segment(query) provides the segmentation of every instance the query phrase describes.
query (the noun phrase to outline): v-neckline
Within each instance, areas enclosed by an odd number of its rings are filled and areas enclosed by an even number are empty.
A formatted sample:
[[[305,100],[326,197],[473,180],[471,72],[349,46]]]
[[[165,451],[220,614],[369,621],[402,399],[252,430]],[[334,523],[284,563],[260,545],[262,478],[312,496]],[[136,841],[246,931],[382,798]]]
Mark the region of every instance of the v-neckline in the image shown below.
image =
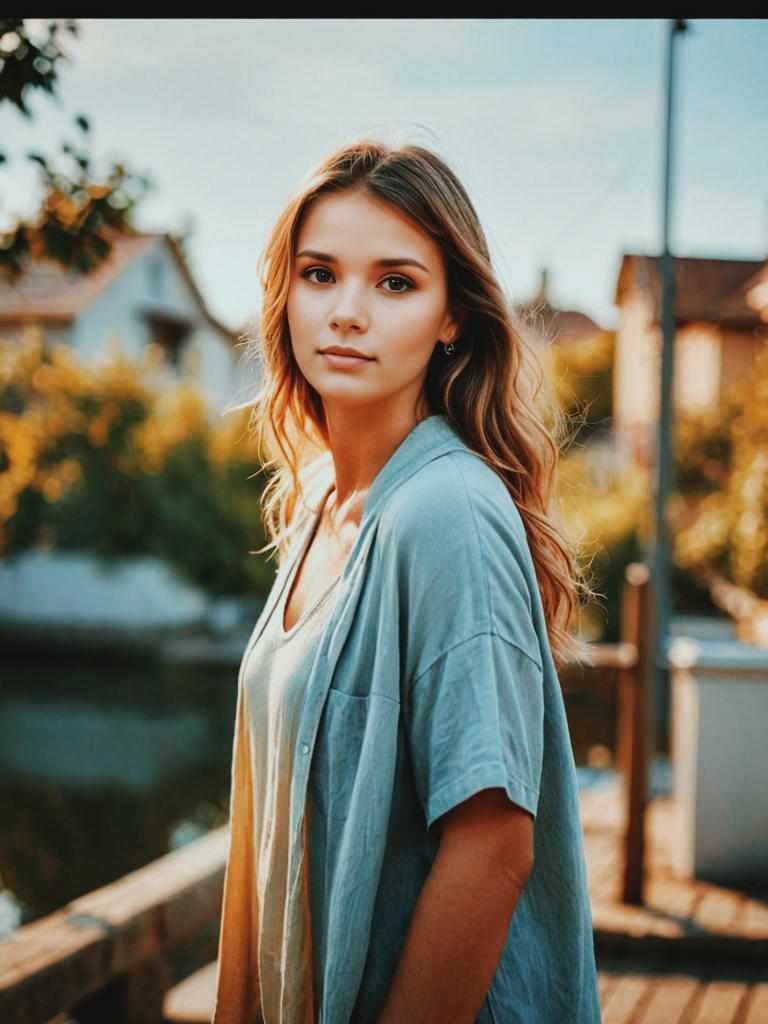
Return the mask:
[[[343,574],[343,569],[325,589],[300,616],[290,628],[286,630],[285,625],[285,615],[293,587],[302,565],[311,545],[315,538],[326,502],[335,485],[331,482],[309,526],[306,538],[298,551],[280,602],[277,615],[278,623],[278,635],[281,640],[287,640],[291,638],[322,602],[340,579]]]

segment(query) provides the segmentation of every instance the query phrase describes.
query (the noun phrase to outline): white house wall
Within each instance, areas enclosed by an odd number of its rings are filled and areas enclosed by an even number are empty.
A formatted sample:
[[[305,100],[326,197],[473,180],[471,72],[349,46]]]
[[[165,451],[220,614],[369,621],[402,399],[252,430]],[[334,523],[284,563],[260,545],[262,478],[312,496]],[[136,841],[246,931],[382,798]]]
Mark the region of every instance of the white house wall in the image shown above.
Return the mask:
[[[679,328],[675,337],[674,350],[673,401],[674,408],[694,412],[716,409],[719,400],[722,356],[722,344],[721,333],[718,327],[701,323]]]
[[[235,395],[235,364],[238,357],[237,352],[229,341],[207,328],[201,326],[195,329],[189,340],[189,359],[191,371],[205,395],[213,416],[218,416]]]
[[[141,361],[146,344],[152,339],[152,326],[146,314],[151,313],[191,322],[191,330],[185,342],[182,364],[193,367],[199,363],[200,371],[199,381],[213,414],[217,414],[233,397],[235,353],[232,342],[207,322],[165,242],[160,237],[152,246],[129,263],[118,276],[76,320],[70,342],[85,362],[95,366],[108,358],[110,339],[115,339],[128,357]]]
[[[615,430],[618,443],[629,443],[635,439],[645,437],[649,429],[658,417],[658,394],[656,384],[660,366],[659,345],[655,339],[659,332],[651,327],[651,309],[638,292],[633,291],[622,304],[620,322],[617,332],[613,380],[613,403]]]

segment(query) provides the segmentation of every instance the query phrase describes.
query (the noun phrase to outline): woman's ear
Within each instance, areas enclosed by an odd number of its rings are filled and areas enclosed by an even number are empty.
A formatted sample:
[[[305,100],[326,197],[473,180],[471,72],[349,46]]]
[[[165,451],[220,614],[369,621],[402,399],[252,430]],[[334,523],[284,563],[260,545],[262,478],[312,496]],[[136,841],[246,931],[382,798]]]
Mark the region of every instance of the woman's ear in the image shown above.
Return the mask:
[[[449,317],[445,322],[443,332],[441,336],[445,341],[446,344],[454,341],[459,337],[462,332],[466,318],[466,311],[452,308]]]

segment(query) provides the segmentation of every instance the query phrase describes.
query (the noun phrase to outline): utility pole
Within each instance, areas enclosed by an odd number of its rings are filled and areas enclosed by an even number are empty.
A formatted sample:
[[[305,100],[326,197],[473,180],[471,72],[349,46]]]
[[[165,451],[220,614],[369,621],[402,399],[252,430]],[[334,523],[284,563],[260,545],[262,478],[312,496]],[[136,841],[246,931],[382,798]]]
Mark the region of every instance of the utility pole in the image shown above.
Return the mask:
[[[665,509],[672,482],[673,459],[672,410],[673,348],[676,323],[674,258],[669,249],[669,234],[672,202],[671,187],[676,40],[689,29],[685,20],[669,19],[668,26],[666,84],[666,108],[662,237],[663,245],[660,265],[662,289],[662,335],[660,403],[656,450],[656,489],[655,526],[651,563],[652,595],[649,622],[651,648],[655,654],[649,661],[648,696],[648,764],[650,772],[656,749],[658,732],[663,729],[668,735],[669,689],[666,651],[671,613],[669,578],[671,556]]]

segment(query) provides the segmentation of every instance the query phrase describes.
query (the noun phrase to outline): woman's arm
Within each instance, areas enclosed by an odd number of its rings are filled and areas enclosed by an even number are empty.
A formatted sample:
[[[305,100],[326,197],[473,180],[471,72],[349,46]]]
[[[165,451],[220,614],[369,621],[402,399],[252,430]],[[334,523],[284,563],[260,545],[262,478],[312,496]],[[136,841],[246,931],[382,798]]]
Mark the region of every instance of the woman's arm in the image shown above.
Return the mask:
[[[495,974],[506,940],[512,916],[533,864],[533,816],[512,802],[501,788],[480,791],[444,815],[438,853],[417,902],[393,980],[377,1024],[475,1024]]]

